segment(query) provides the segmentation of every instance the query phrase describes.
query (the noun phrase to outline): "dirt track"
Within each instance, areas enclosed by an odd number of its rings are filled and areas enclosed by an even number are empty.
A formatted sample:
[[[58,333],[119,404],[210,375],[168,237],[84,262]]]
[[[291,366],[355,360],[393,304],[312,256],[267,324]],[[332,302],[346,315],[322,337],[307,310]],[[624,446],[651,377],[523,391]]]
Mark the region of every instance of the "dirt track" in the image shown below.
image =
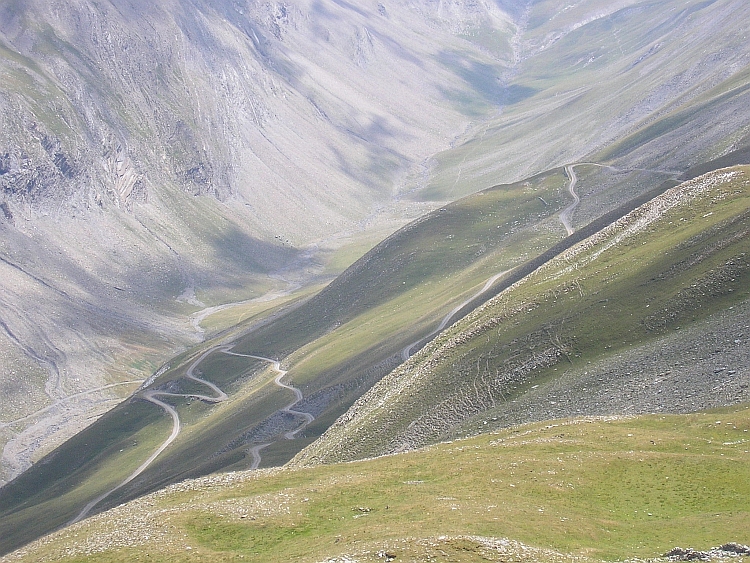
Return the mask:
[[[281,379],[287,374],[287,371],[281,369],[279,361],[274,360],[261,356],[242,354],[231,352],[229,348],[224,348],[223,352],[230,355],[260,360],[272,364],[273,369],[278,373],[274,381],[277,386],[292,391],[295,396],[295,400],[280,411],[296,417],[301,417],[305,419],[305,422],[294,430],[285,433],[284,437],[289,440],[295,439],[296,435],[300,432],[307,426],[314,421],[314,416],[309,413],[293,410],[293,407],[303,400],[303,395],[300,390],[292,386],[282,383]],[[274,442],[268,442],[266,443],[257,445],[251,448],[250,452],[253,458],[251,469],[255,469],[259,467],[261,460],[260,451]]]
[[[191,397],[207,402],[216,403],[224,401],[229,397],[213,383],[197,377],[193,373],[196,367],[209,355],[220,347],[215,347],[208,350],[192,363],[186,373],[186,377],[207,386],[217,394],[213,397],[200,394],[181,394],[165,392],[154,390],[145,390],[142,394],[143,398],[166,411],[172,419],[173,425],[170,435],[151,456],[123,481],[115,487],[97,497],[88,503],[75,518],[67,524],[73,524],[85,518],[94,507],[113,493],[126,485],[145,471],[153,462],[178,436],[181,429],[181,425],[178,413],[174,407],[158,399],[157,396],[168,397]]]
[[[572,235],[576,231],[571,227],[570,219],[573,212],[576,209],[580,202],[580,198],[577,194],[575,189],[578,180],[574,170],[575,163],[564,167],[570,181],[568,189],[570,194],[574,198],[574,202],[567,207],[559,214],[559,218],[567,232],[568,236]]]

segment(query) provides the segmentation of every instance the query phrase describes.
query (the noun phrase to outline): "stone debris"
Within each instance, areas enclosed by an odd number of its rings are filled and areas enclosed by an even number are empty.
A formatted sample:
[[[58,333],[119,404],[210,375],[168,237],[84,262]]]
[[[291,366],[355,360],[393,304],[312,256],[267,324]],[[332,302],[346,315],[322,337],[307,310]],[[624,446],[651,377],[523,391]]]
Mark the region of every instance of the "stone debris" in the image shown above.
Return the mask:
[[[671,561],[711,561],[717,559],[750,555],[750,547],[738,543],[730,542],[706,551],[700,551],[690,548],[675,547],[663,556],[667,558]]]

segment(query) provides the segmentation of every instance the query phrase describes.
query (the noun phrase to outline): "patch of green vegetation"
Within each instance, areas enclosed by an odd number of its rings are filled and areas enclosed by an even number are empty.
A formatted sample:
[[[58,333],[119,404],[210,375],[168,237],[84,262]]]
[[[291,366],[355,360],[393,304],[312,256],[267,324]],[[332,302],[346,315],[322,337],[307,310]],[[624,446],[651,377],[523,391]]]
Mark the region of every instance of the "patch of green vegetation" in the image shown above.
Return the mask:
[[[238,340],[233,351],[286,359],[287,381],[298,387],[317,409],[316,420],[295,440],[281,440],[263,451],[263,464],[282,463],[322,432],[365,391],[396,364],[404,346],[432,331],[445,313],[475,291],[491,276],[547,249],[564,235],[555,215],[566,203],[567,180],[560,169],[523,182],[493,188],[441,209],[390,237],[317,295],[266,325],[258,326]],[[414,413],[425,412],[439,397],[450,397],[455,385],[455,373],[471,372],[479,367],[490,371],[508,358],[519,338],[529,350],[558,333],[556,343],[572,361],[585,361],[607,337],[600,324],[606,321],[611,338],[629,342],[637,341],[627,327],[610,327],[609,311],[601,313],[599,290],[613,301],[620,292],[631,293],[633,284],[652,279],[664,264],[688,263],[691,249],[664,259],[652,245],[667,248],[677,240],[697,236],[713,224],[725,225],[700,243],[711,249],[738,227],[728,220],[739,212],[736,202],[726,197],[713,204],[709,222],[685,221],[686,232],[670,228],[671,237],[660,237],[658,232],[645,232],[629,246],[631,255],[616,247],[611,256],[600,259],[594,273],[578,272],[576,279],[550,277],[520,286],[518,302],[530,305],[515,312],[501,331],[482,332],[469,344],[456,347],[450,369],[432,380],[427,398],[411,392],[406,402],[381,417],[381,423],[406,424]],[[217,351],[206,358],[197,372],[232,394],[228,402],[206,406],[192,399],[171,399],[186,422],[182,434],[139,479],[106,501],[111,505],[184,478],[229,468],[238,469],[251,465],[250,448],[286,430],[277,411],[292,402],[293,394],[272,384],[276,373],[260,361],[229,356]],[[193,393],[208,393],[200,384],[182,379],[187,367],[213,344],[205,343],[200,349],[181,356],[155,384]],[[734,240],[699,262],[709,269],[718,265],[741,241]],[[653,284],[655,291],[674,296],[673,278],[665,278],[663,284]],[[374,424],[367,431],[379,443],[389,435]],[[562,323],[580,337],[566,338],[558,334]],[[694,214],[706,215],[704,208],[694,204]],[[362,452],[359,442],[349,453]],[[604,289],[593,287],[606,281]],[[642,272],[632,265],[643,264]],[[473,385],[473,376],[464,380]]]
[[[107,423],[95,428],[89,427],[55,450],[35,465],[35,471],[23,473],[0,490],[0,534],[3,546],[8,542],[18,543],[31,540],[70,521],[80,512],[88,501],[120,483],[157,448],[169,433],[169,422],[155,406],[140,400],[131,400],[101,418]]]
[[[524,33],[525,57],[512,75],[512,84],[535,94],[502,101],[502,111],[479,124],[453,148],[435,155],[424,197],[437,200],[457,197],[476,191],[478,186],[511,181],[563,163],[590,160],[601,162],[617,157],[643,168],[685,169],[695,162],[715,158],[736,146],[748,128],[742,109],[747,106],[748,69],[741,66],[724,67],[716,60],[711,68],[727,70],[706,83],[690,79],[691,87],[680,88],[694,64],[706,56],[698,47],[704,28],[695,27],[695,35],[678,30],[696,23],[685,15],[677,16],[686,6],[668,2],[642,4],[637,11],[631,8],[615,9],[591,1],[561,11],[546,1],[532,5],[529,24]],[[742,34],[726,32],[711,39],[723,45],[724,53],[738,52]],[[729,129],[710,133],[716,120],[734,123]],[[627,195],[614,186],[608,189],[607,197],[625,199]]]
[[[513,239],[523,231],[527,237],[532,228],[561,208],[564,200],[563,189],[566,181],[560,171],[554,171],[528,182],[494,188],[442,208],[400,230],[376,247],[311,300],[286,317],[273,324],[255,331],[237,344],[238,350],[282,357],[330,331],[333,327],[345,324],[360,314],[374,309],[424,284],[447,278],[500,251],[510,254],[520,246],[530,242]],[[514,249],[506,246],[513,240]]]
[[[526,182],[493,188],[433,213],[394,234],[312,299],[279,314],[270,324],[246,324],[223,334],[221,342],[233,342],[233,335],[252,326],[252,331],[236,340],[235,352],[285,359],[288,381],[301,388],[305,396],[324,405],[323,412],[316,412],[316,421],[296,440],[285,440],[263,451],[263,464],[282,464],[323,431],[366,390],[400,361],[401,348],[434,330],[447,311],[480,288],[488,277],[517,264],[524,256],[544,250],[564,235],[559,225],[543,226],[565,203],[565,176],[559,169]],[[227,468],[247,468],[252,461],[249,451],[253,444],[263,443],[282,430],[270,417],[294,400],[293,394],[272,384],[275,374],[264,362],[230,356],[217,351],[206,358],[196,371],[231,395],[229,402],[207,406],[194,399],[170,398],[185,423],[181,435],[140,478],[107,499],[102,506],[109,506],[188,476],[196,476]],[[209,388],[183,378],[188,367],[215,342],[207,342],[169,362],[171,367],[152,384],[159,389],[211,395]],[[158,224],[145,216],[142,220],[156,234],[168,239],[174,225]],[[65,480],[70,469],[52,461],[57,473],[44,476],[47,483]],[[120,423],[105,417],[91,428],[105,437],[114,430],[107,425]],[[167,424],[166,415],[153,405],[147,405],[161,422]],[[63,446],[70,455],[75,455],[74,443]],[[202,204],[196,203],[194,211],[205,211]],[[212,224],[204,213],[203,224]],[[221,221],[214,229],[221,232]]]
[[[296,301],[303,300],[320,291],[324,286],[316,285],[308,286],[288,294],[280,293],[277,298],[266,299],[269,293],[273,294],[274,288],[269,285],[265,286],[264,297],[236,303],[220,309],[209,315],[200,322],[200,326],[210,334],[215,334],[233,327],[247,326],[260,321],[268,315],[278,311],[282,307],[289,305]]]
[[[132,508],[118,511],[32,547],[24,559],[104,562],[120,560],[183,561],[318,561],[347,555],[368,562],[378,560],[378,551],[389,552],[399,560],[431,560],[430,555],[453,554],[461,561],[506,560],[476,538],[510,538],[530,547],[510,552],[515,561],[568,561],[567,557],[584,556],[586,561],[609,561],[660,556],[676,545],[706,549],[729,541],[748,542],[750,487],[750,408],[744,406],[693,415],[555,421],[516,427],[483,436],[437,445],[420,451],[359,462],[245,476],[220,486],[194,484],[179,492],[161,493]],[[141,532],[149,537],[141,547],[107,548],[104,542],[113,529],[124,526],[148,505],[148,511],[159,511],[160,518]],[[103,551],[84,556],[83,545],[102,545]],[[164,539],[152,525],[170,531]],[[79,548],[71,544],[78,535]]]
[[[452,327],[428,346],[426,352],[398,369],[372,391],[367,406],[360,406],[356,417],[327,437],[306,454],[312,459],[332,461],[377,455],[446,438],[457,425],[474,415],[494,409],[528,391],[531,386],[604,357],[656,339],[677,327],[697,322],[750,297],[750,186],[747,167],[733,169],[733,178],[719,179],[722,171],[694,182],[713,182],[715,186],[700,196],[670,195],[677,205],[623,237],[624,226],[613,227],[590,243],[582,243],[577,254],[563,254]],[[630,225],[650,213],[650,204],[632,213]]]

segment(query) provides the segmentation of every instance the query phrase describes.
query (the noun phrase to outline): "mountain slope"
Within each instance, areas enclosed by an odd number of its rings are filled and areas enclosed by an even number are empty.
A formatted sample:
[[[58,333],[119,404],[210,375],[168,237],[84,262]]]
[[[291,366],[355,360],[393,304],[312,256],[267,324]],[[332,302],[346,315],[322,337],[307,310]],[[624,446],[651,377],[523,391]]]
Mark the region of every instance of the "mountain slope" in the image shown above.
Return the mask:
[[[611,216],[561,241],[567,232],[557,215],[565,206],[564,196],[572,180],[559,169],[517,184],[492,188],[444,207],[405,228],[380,244],[315,297],[259,322],[251,320],[245,335],[229,335],[179,358],[147,387],[0,490],[0,505],[4,506],[0,527],[7,547],[17,546],[70,521],[87,505],[96,512],[185,478],[218,471],[284,463],[328,428],[358,397],[448,323],[464,313],[470,301],[481,300],[527,275],[527,267],[539,268],[539,254],[547,260],[614,220]],[[180,421],[179,433],[160,449],[160,443],[169,433],[162,407],[148,404],[153,393],[167,397]],[[230,395],[221,401],[206,400],[206,386],[195,382],[194,373]],[[283,385],[279,385],[279,366],[270,370],[263,358],[283,356]],[[146,458],[169,446],[132,479],[128,477]],[[296,387],[297,400],[291,404],[290,386]],[[543,252],[557,241],[556,250]]]
[[[749,408],[737,407],[708,413],[552,421],[515,427],[478,437],[441,444],[410,453],[357,462],[293,470],[287,468],[216,475],[181,483],[76,524],[0,560],[4,562],[83,561],[245,561],[358,562],[454,560],[464,562],[511,561],[528,563],[654,560],[678,545],[704,551],[731,541],[748,544],[750,484],[748,454]]]
[[[744,6],[730,0],[688,3],[690,10],[674,21],[667,16],[685,3],[582,2],[564,11],[556,3],[402,3],[358,8],[344,3],[276,4],[200,3],[118,7],[80,3],[53,26],[51,7],[26,12],[22,3],[8,4],[3,20],[9,76],[15,76],[7,127],[29,142],[2,160],[8,254],[3,264],[15,282],[3,328],[8,351],[11,394],[34,392],[39,426],[20,401],[2,426],[18,470],[54,443],[47,415],[81,400],[76,413],[102,398],[93,394],[132,390],[172,351],[199,340],[186,321],[204,299],[212,304],[278,292],[320,270],[318,248],[337,244],[321,237],[350,235],[384,215],[396,224],[437,202],[557,163],[546,172],[447,205],[389,238],[318,295],[272,310],[172,359],[129,399],[0,490],[0,532],[6,550],[77,518],[88,505],[95,512],[184,478],[218,471],[284,463],[328,428],[355,400],[443,327],[509,283],[608,222],[607,212],[651,196],[694,165],[714,156],[746,164],[746,48],[710,22],[724,22],[735,39],[743,32]],[[377,423],[363,422],[349,456],[370,455],[521,420],[530,404],[532,418],[573,413],[594,382],[581,362],[559,379],[552,373],[572,345],[561,330],[600,327],[603,348],[619,338],[586,301],[585,315],[560,308],[546,324],[539,309],[521,315],[517,338],[499,342],[486,327],[453,364],[437,354],[436,389],[422,389]],[[470,121],[486,126],[467,130],[470,141],[439,157],[444,167],[431,170],[419,164]],[[548,369],[538,383],[508,381],[495,390],[490,376],[508,365],[522,375],[538,361]],[[120,149],[97,164],[98,135],[93,124],[112,128]],[[150,67],[126,52],[145,46],[169,63],[137,81]],[[724,334],[745,313],[738,311],[694,325]],[[597,387],[596,409],[628,408],[613,400],[614,379]],[[661,341],[650,332],[639,349],[633,341],[624,363],[647,357]],[[612,375],[623,370],[589,345],[581,357]],[[656,38],[660,43],[652,72],[630,66]],[[718,47],[717,64],[684,71],[692,57]],[[339,443],[324,441],[313,459],[337,460]],[[587,48],[603,44],[599,64],[576,64]],[[25,135],[12,116],[31,116],[39,135]],[[610,23],[630,39],[612,52]],[[48,181],[55,174],[60,200],[45,196]],[[634,290],[625,283],[604,299],[618,300]],[[655,403],[647,392],[632,405],[647,411]],[[88,80],[111,58],[104,80]],[[104,118],[86,121],[102,99]],[[499,404],[527,387],[514,406]],[[113,372],[104,382],[79,377]],[[122,22],[144,23],[140,36]],[[582,292],[571,279],[565,295]],[[695,341],[688,330],[681,351]],[[38,86],[23,90],[29,75]],[[726,384],[739,395],[735,378]]]
[[[565,205],[568,180],[560,169],[514,185],[496,187],[444,207],[400,230],[367,254],[321,292],[258,323],[255,318],[239,329],[171,361],[168,369],[139,392],[0,489],[0,531],[6,545],[34,538],[72,520],[86,504],[125,480],[169,436],[168,419],[161,408],[143,400],[146,393],[208,393],[187,376],[191,372],[219,386],[230,397],[219,404],[206,404],[188,396],[167,398],[179,412],[181,431],[173,443],[140,475],[97,504],[95,512],[184,478],[229,469],[247,469],[255,462],[254,448],[264,446],[260,454],[263,465],[283,464],[321,433],[374,383],[403,361],[404,351],[435,330],[447,313],[483,288],[488,280],[520,263],[527,254],[535,255],[566,235],[556,215]],[[287,373],[283,381],[298,388],[304,398],[293,407],[315,418],[293,441],[283,437],[300,427],[301,418],[281,411],[293,399],[290,391],[273,383],[278,373],[262,360],[246,356],[280,358]]]
[[[748,144],[750,125],[747,114],[750,54],[746,46],[750,30],[750,7],[740,0],[698,2],[622,0],[616,1],[587,0],[564,5],[554,1],[532,2],[522,22],[517,47],[517,63],[507,83],[507,102],[498,116],[476,126],[455,149],[436,156],[428,187],[419,197],[454,197],[473,191],[475,185],[514,181],[540,170],[587,159],[627,168],[642,168],[666,171],[684,169]],[[636,195],[632,186],[626,194],[622,188],[598,190],[597,195],[621,202]]]
[[[750,168],[740,167],[716,171],[677,186],[568,250],[464,318],[372,388],[314,444],[301,453],[293,463],[302,464],[347,460],[394,452],[510,422],[573,414],[610,414],[647,411],[678,412],[744,401],[750,374],[743,327],[749,322],[750,240]],[[657,349],[659,361],[650,360]],[[707,362],[701,353],[712,354]]]
[[[407,188],[406,175],[492,105],[456,67],[456,56],[493,74],[508,66],[511,18],[492,4],[435,14],[419,3],[391,3],[386,11],[331,2],[257,3],[221,1],[163,2],[3,2],[0,12],[0,275],[2,281],[0,343],[6,361],[0,368],[3,459],[0,482],[13,476],[135,388],[173,354],[201,340],[186,317],[206,305],[250,299],[308,282],[321,268],[316,244],[331,238],[357,234],[381,214],[394,229],[425,209],[408,203],[389,205],[394,195]],[[493,45],[477,44],[470,36],[475,29],[494,36]]]
[[[581,226],[695,164],[747,146],[747,91],[746,6],[737,0],[691,3],[587,0],[562,11],[555,2],[442,3],[392,2],[364,7],[301,1],[293,3],[204,2],[147,4],[8,2],[0,12],[3,89],[0,93],[0,219],[3,287],[0,380],[8,398],[0,415],[4,478],[12,477],[153,374],[170,355],[201,340],[186,318],[202,306],[259,298],[318,280],[324,253],[365,230],[384,233],[448,199],[579,160],[614,164],[618,170],[593,170],[572,224]],[[80,307],[81,296],[96,306]]]

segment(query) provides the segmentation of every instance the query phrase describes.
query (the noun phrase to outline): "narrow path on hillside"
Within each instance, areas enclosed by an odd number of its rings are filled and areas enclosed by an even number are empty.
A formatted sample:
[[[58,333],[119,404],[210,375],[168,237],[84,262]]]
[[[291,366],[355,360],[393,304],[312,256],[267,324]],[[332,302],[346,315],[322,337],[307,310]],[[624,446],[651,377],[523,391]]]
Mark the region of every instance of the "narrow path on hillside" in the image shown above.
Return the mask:
[[[638,171],[662,174],[669,176],[676,173],[672,171],[658,170],[635,168],[618,168],[613,166],[591,162],[577,162],[564,166],[565,171],[569,179],[568,190],[574,201],[559,213],[558,217],[566,230],[568,236],[574,234],[575,230],[571,224],[571,216],[580,203],[580,198],[576,191],[578,179],[574,169],[575,166],[596,166],[622,172]],[[406,346],[401,353],[403,361],[408,360],[417,346],[430,340],[448,326],[452,320],[463,308],[490,289],[497,280],[510,271],[508,270],[497,274],[488,280],[480,291],[462,303],[458,305],[445,316],[438,327],[428,335]]]
[[[617,172],[646,172],[654,174],[660,174],[673,177],[681,173],[677,171],[661,170],[641,168],[619,168],[611,165],[607,165],[593,162],[578,162],[564,166],[564,168],[569,180],[568,190],[574,201],[559,214],[559,218],[567,232],[568,237],[575,232],[571,224],[571,217],[574,211],[580,203],[580,198],[576,191],[578,179],[573,167],[580,166],[594,166],[611,170]]]
[[[570,218],[573,212],[580,203],[580,199],[575,190],[577,179],[574,169],[575,164],[573,164],[564,166],[569,179],[569,185],[568,190],[574,199],[573,203],[568,206],[559,214],[559,218],[566,230],[568,236],[572,235],[575,232],[570,223]]]
[[[200,378],[194,375],[194,371],[201,362],[218,348],[227,348],[218,346],[210,349],[205,352],[191,364],[186,373],[185,377],[208,387],[217,395],[213,396],[191,393],[182,394],[149,390],[143,391],[142,398],[158,406],[167,412],[172,419],[172,430],[170,435],[149,458],[148,458],[132,473],[123,481],[115,487],[97,497],[88,503],[75,518],[70,521],[68,525],[73,524],[85,518],[96,505],[109,496],[129,483],[144,472],[153,462],[179,435],[181,428],[179,414],[173,406],[158,399],[157,397],[174,397],[193,398],[212,403],[224,402],[228,397],[219,387],[209,381]]]
[[[276,412],[283,412],[296,417],[300,417],[304,418],[304,422],[294,430],[285,433],[284,437],[288,440],[296,439],[296,435],[314,421],[314,416],[308,413],[292,409],[304,398],[302,392],[295,387],[281,382],[282,378],[286,376],[287,371],[281,369],[279,361],[261,356],[232,352],[230,347],[225,347],[221,350],[226,354],[254,359],[270,363],[277,374],[273,382],[279,387],[291,391],[295,396],[295,400],[288,405]],[[272,444],[272,442],[262,444],[251,447],[250,452],[253,458],[251,469],[256,469],[260,464],[261,460],[260,451],[264,448]]]
[[[424,337],[406,346],[402,351],[401,356],[404,361],[408,360],[413,353],[414,348],[424,341],[429,341],[436,335],[445,329],[449,324],[451,320],[458,312],[472,301],[490,289],[495,282],[501,277],[511,270],[507,270],[494,275],[486,281],[484,286],[475,294],[452,309],[442,320],[438,327],[433,331]]]
[[[49,411],[62,404],[77,398],[92,394],[109,389],[121,386],[130,385],[141,384],[142,380],[130,380],[106,385],[85,391],[69,395],[65,398],[56,400],[51,404],[30,414],[12,421],[0,423],[0,429],[13,426],[13,425],[24,422],[44,413]]]
[[[204,337],[206,330],[200,325],[206,318],[216,313],[229,309],[253,303],[266,303],[289,296],[302,286],[297,283],[287,282],[288,287],[284,290],[274,290],[255,298],[208,307],[205,308],[190,315],[190,322],[196,332]],[[236,320],[236,325],[243,321],[241,313]]]
[[[249,450],[253,460],[250,466],[250,470],[258,469],[262,460],[260,453],[261,450],[271,445],[271,441],[267,443],[261,444],[254,446]]]

